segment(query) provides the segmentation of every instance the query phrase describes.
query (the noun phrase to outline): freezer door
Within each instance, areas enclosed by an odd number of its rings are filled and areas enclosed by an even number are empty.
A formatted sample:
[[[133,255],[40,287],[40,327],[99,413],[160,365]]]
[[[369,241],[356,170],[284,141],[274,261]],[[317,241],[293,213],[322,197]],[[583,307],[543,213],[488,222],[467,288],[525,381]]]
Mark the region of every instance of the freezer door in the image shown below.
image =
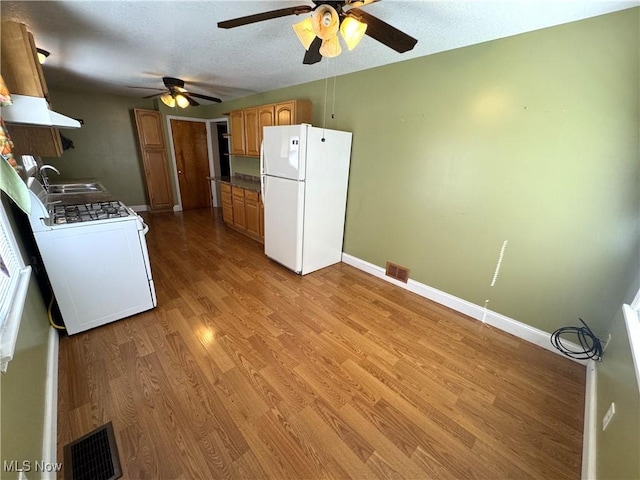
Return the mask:
[[[297,180],[305,180],[305,166],[306,138],[307,126],[299,125],[293,125],[291,126],[274,126],[264,127],[263,134],[262,160],[261,164],[263,169],[262,174],[271,176]]]
[[[263,198],[265,213],[265,255],[297,273],[302,271],[303,216],[304,200],[304,182],[268,176],[264,176],[264,183]]]

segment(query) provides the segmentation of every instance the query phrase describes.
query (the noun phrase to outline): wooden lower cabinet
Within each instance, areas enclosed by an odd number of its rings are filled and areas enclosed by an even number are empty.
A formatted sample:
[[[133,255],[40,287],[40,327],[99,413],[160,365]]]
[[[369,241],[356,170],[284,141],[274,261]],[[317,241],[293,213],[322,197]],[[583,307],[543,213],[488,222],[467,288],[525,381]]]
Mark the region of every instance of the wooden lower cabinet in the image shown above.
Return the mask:
[[[245,203],[244,194],[245,190],[243,188],[232,186],[233,215],[233,224],[237,229],[242,230],[246,230],[246,224]]]
[[[228,224],[233,225],[233,209],[232,190],[231,185],[224,183],[220,183],[221,191],[222,206],[223,218],[224,223]]]
[[[245,193],[245,203],[246,225],[247,234],[256,238],[260,238],[260,223],[259,216],[260,212],[259,205],[259,193],[257,192],[247,190]]]
[[[226,183],[220,183],[221,189],[223,219],[224,223],[238,231],[258,241],[264,242],[264,207],[262,203],[260,193],[255,191],[236,186],[232,186]]]

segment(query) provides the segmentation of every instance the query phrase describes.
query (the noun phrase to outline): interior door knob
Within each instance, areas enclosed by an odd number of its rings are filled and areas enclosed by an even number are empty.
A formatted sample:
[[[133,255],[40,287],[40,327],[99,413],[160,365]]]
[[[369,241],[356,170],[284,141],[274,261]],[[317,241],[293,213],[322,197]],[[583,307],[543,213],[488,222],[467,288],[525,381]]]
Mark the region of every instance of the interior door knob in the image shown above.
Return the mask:
[[[183,172],[180,170],[178,170],[178,174],[182,174]]]

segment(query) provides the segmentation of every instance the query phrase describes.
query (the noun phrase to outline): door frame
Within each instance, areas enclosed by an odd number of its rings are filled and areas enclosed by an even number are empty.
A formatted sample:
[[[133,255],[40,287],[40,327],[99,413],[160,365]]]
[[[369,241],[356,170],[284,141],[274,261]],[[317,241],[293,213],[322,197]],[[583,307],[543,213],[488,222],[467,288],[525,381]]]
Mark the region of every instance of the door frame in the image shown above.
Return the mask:
[[[228,117],[212,119],[207,119],[173,115],[166,115],[166,127],[168,134],[168,139],[171,163],[173,185],[176,196],[177,205],[174,205],[173,211],[182,211],[183,209],[181,193],[178,176],[177,161],[176,159],[171,120],[178,120],[204,123],[206,128],[207,146],[207,152],[209,167],[209,176],[214,177],[219,174],[220,168],[220,163],[217,155],[214,156],[214,148],[217,148],[217,134],[214,138],[211,131],[211,124],[214,123],[226,122],[228,127]],[[211,201],[213,207],[218,207],[217,203],[217,183],[211,182]],[[213,162],[215,157],[218,162]]]

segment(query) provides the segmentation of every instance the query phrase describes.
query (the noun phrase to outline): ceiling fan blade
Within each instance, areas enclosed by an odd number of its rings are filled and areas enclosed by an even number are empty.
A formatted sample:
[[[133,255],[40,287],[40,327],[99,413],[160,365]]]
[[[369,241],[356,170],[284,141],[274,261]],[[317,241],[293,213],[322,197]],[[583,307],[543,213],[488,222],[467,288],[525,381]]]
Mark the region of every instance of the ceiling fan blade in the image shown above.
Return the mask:
[[[322,60],[322,56],[320,53],[320,48],[322,44],[322,39],[316,36],[309,48],[306,52],[304,57],[303,64],[309,65],[317,63]]]
[[[189,94],[186,92],[182,93],[182,94],[189,102],[190,106],[198,106],[201,104],[198,102],[192,98],[191,99],[191,94]]]
[[[298,15],[312,11],[313,7],[306,5],[301,5],[299,6],[291,7],[265,12],[242,17],[225,21],[218,22],[218,28],[228,29],[275,18],[291,15]]]
[[[417,44],[417,39],[414,38],[379,19],[369,14],[358,8],[353,8],[346,13],[347,16],[353,17],[357,20],[368,25],[365,34],[382,43],[400,53],[403,53],[412,49]]]
[[[198,98],[215,102],[220,103],[222,102],[222,100],[218,98],[200,94],[196,93],[189,92],[189,94],[190,96]]]
[[[150,95],[149,95],[141,98],[145,99],[152,98],[163,95],[163,93],[158,93]]]
[[[378,1],[380,0],[345,0],[345,5],[352,8],[358,8]]]

